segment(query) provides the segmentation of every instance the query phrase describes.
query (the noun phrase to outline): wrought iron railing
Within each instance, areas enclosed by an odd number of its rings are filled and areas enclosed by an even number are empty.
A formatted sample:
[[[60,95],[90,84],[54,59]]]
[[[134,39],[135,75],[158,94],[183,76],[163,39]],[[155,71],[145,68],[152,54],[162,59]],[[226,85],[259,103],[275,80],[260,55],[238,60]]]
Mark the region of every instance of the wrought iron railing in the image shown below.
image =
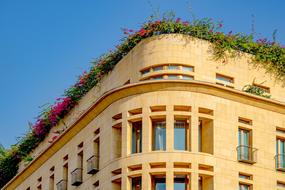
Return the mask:
[[[275,156],[276,169],[281,171],[285,171],[285,154],[279,154]]]
[[[94,155],[90,157],[87,161],[87,173],[90,174],[94,174],[98,172],[99,170],[99,156]]]
[[[56,184],[57,190],[67,190],[67,181],[66,180],[62,180],[60,181]]]
[[[71,185],[75,186],[79,186],[82,182],[82,168],[77,168],[71,172]]]
[[[237,148],[237,157],[238,161],[242,162],[251,163],[251,164],[256,163],[257,159],[257,149],[250,146],[244,145],[239,145]]]

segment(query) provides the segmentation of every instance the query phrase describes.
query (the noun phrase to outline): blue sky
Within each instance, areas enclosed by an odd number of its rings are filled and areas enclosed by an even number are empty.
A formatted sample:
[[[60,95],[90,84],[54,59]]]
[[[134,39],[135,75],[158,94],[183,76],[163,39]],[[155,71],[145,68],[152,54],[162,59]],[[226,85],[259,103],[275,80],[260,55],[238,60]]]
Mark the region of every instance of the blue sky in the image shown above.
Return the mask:
[[[224,22],[224,31],[251,33],[252,15],[254,15],[255,30],[259,36],[271,38],[273,30],[277,29],[277,40],[285,45],[284,4],[283,0],[241,0],[237,1],[221,0],[121,0],[52,0],[45,1],[37,0],[0,0],[0,121],[0,143],[7,147],[17,142],[16,138],[22,136],[28,129],[28,121],[33,122],[40,110],[39,106],[52,102],[63,94],[64,90],[74,83],[78,75],[90,67],[90,61],[118,44],[123,35],[120,29],[126,27],[136,29],[158,8],[162,12],[171,10],[175,11],[177,16],[187,20],[193,14],[198,18],[209,17],[215,20]]]

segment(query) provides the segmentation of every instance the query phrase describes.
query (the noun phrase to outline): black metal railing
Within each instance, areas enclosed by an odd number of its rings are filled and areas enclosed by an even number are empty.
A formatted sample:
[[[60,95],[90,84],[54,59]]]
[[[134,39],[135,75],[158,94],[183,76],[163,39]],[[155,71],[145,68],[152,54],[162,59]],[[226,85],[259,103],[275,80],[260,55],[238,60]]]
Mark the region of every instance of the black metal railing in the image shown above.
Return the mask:
[[[82,182],[82,168],[77,168],[71,172],[71,185],[74,186],[79,186]]]
[[[66,180],[62,180],[60,181],[56,184],[57,190],[67,190],[67,181]]]
[[[279,154],[275,156],[276,168],[276,169],[281,171],[285,171],[285,154]]]
[[[251,163],[251,164],[256,163],[257,159],[257,149],[250,146],[244,145],[239,145],[237,148],[237,157],[238,161],[242,162]]]
[[[87,161],[87,173],[90,174],[94,174],[98,172],[99,170],[99,156],[94,155],[90,157]]]

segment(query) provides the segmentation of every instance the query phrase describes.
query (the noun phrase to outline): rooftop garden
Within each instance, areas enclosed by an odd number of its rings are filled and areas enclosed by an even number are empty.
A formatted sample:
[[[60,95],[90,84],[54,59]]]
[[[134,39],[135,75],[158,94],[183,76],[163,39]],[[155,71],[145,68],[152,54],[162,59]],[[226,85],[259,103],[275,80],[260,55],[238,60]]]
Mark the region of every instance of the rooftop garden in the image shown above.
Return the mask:
[[[46,138],[52,128],[56,126],[89,90],[96,86],[102,78],[110,73],[118,62],[125,56],[139,43],[144,39],[163,34],[182,34],[205,40],[211,42],[211,48],[213,55],[213,59],[225,62],[228,58],[241,56],[241,52],[248,53],[253,55],[251,61],[255,66],[263,68],[278,80],[285,81],[285,47],[274,41],[272,42],[266,39],[262,39],[254,40],[254,35],[247,35],[239,33],[227,32],[229,33],[220,32],[223,26],[222,23],[214,21],[210,18],[199,19],[190,21],[184,20],[172,16],[159,19],[151,19],[142,25],[138,30],[128,29],[123,29],[125,37],[122,39],[122,43],[113,50],[103,55],[94,61],[89,71],[83,73],[75,84],[65,91],[63,97],[56,100],[54,105],[44,109],[38,117],[37,121],[31,125],[30,130],[17,144],[12,146],[8,151],[0,146],[0,189],[17,174],[19,163],[23,160],[31,161],[32,159],[29,154]],[[249,87],[245,89],[245,92],[261,95],[265,94],[258,89]],[[58,137],[54,137],[54,140]]]

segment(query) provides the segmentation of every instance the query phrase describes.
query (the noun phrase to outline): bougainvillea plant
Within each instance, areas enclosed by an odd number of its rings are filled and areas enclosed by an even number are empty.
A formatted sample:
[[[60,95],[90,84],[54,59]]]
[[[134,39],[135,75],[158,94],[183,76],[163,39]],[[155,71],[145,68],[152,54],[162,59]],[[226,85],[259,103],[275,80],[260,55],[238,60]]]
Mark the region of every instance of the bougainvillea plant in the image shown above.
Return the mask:
[[[96,59],[88,72],[84,72],[75,84],[65,91],[63,98],[58,99],[54,105],[49,107],[42,112],[28,134],[9,150],[5,152],[5,156],[0,157],[0,187],[2,187],[16,175],[20,161],[28,157],[28,156],[45,138],[53,127],[57,125],[61,119],[65,117],[69,112],[87,92],[98,84],[102,78],[112,71],[116,64],[131,50],[144,39],[154,36],[165,34],[182,34],[205,40],[211,42],[211,46],[213,54],[213,58],[219,60],[226,60],[228,56],[232,57],[237,56],[242,52],[252,54],[252,63],[258,66],[265,68],[267,72],[274,76],[281,81],[285,81],[285,48],[274,42],[270,42],[266,39],[254,40],[252,35],[246,35],[239,33],[233,34],[232,32],[224,33],[220,31],[223,26],[221,22],[215,22],[211,19],[199,19],[191,21],[184,21],[179,18],[163,18],[155,20],[152,19],[143,24],[139,30],[122,29],[125,35],[120,45],[116,46],[115,50],[109,52]]]

